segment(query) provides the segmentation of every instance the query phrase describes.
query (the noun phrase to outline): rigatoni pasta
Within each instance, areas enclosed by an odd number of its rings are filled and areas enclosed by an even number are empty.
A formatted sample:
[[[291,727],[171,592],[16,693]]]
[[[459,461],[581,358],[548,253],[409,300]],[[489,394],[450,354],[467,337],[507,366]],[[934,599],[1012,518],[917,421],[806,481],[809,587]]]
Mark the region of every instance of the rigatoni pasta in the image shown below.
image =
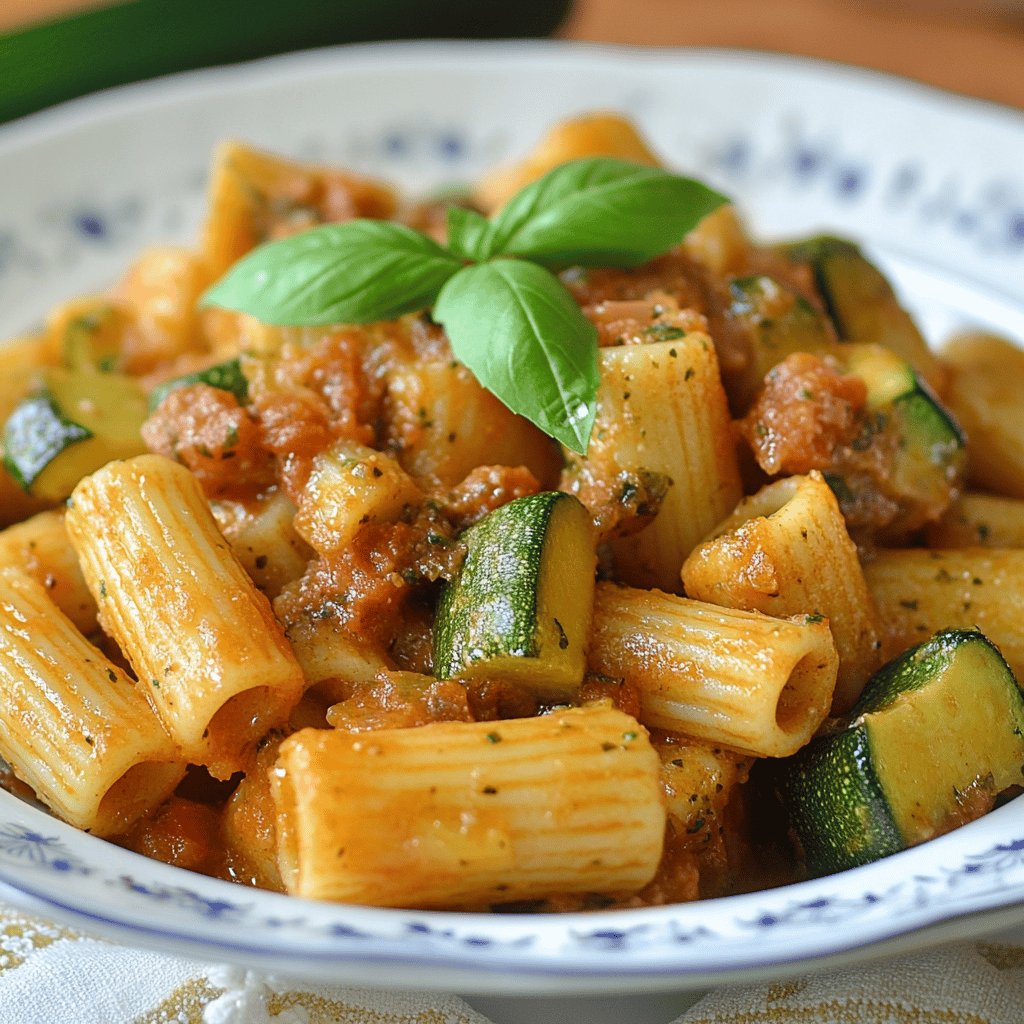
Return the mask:
[[[350,441],[339,441],[328,450],[317,456],[295,517],[295,529],[312,548],[323,555],[344,549],[363,525],[372,522],[398,518],[403,512],[417,504],[422,495],[415,483],[394,459],[382,453]]]
[[[24,569],[45,588],[50,598],[84,635],[97,629],[97,605],[86,584],[75,551],[66,532],[63,512],[49,510],[38,514],[0,532],[0,564]]]
[[[225,500],[213,503],[211,508],[218,527],[238,559],[258,588],[272,600],[290,583],[302,576],[312,555],[312,550],[294,528],[295,505],[286,495],[276,489],[246,501]]]
[[[681,570],[686,593],[695,599],[732,608],[760,611],[775,616],[822,615],[828,620],[839,657],[838,677],[832,704],[832,713],[843,714],[853,706],[864,684],[885,659],[883,627],[866,584],[860,562],[833,493],[818,472],[805,476],[792,476],[765,487],[739,504],[734,512],[716,528],[712,537],[692,552]]]
[[[1019,693],[992,642],[1023,672],[1024,548],[1014,433],[1024,389],[994,365],[1023,357],[994,340],[960,342],[936,362],[884,278],[853,242],[827,236],[768,247],[751,241],[734,206],[675,219],[678,210],[713,208],[724,197],[656,170],[657,157],[623,118],[601,113],[560,124],[525,163],[486,178],[472,200],[405,202],[379,182],[227,143],[216,154],[207,224],[197,249],[150,249],[112,289],[58,306],[43,333],[0,351],[0,411],[7,468],[0,473],[0,534],[0,754],[48,807],[72,823],[178,865],[309,898],[425,908],[578,909],[643,905],[716,896],[799,875],[806,865],[784,848],[778,798],[822,747],[878,727],[885,741],[871,764],[899,777],[897,812],[929,802],[916,768],[937,727],[956,729],[972,709],[949,696],[982,665],[991,705],[1013,709]],[[989,751],[983,720],[951,746],[1010,762],[969,779],[958,765],[916,839],[984,812],[1019,775],[1017,732]],[[805,787],[825,850],[893,852],[876,791],[840,814],[822,794],[852,792],[867,760]],[[258,301],[210,308],[200,293],[255,246],[324,225],[316,235],[286,241],[288,276],[330,251],[304,292],[275,307],[289,283],[257,275]],[[924,718],[916,705],[890,716],[877,697],[903,662],[880,663],[931,636]],[[632,164],[589,161],[564,170],[487,222],[515,189],[569,158],[611,154]],[[374,238],[390,261],[329,265],[341,237]],[[970,472],[991,494],[964,493],[965,433],[913,366],[944,385],[971,438]],[[433,300],[396,265],[442,282]],[[916,745],[899,742],[905,720],[919,718]],[[760,872],[773,840],[784,863]],[[956,647],[957,671],[931,671]],[[624,218],[611,193],[640,205]],[[779,819],[775,841],[759,819]]]
[[[729,428],[729,415],[713,345],[709,337],[696,332],[664,341],[602,349],[600,356],[601,382],[595,428],[587,458],[570,457],[562,479],[570,492],[588,477],[608,481],[613,487],[630,488],[639,473],[664,477],[668,488],[652,523],[637,534],[610,540],[617,578],[634,585],[679,590],[679,569],[692,548],[732,509],[741,494],[735,447]]]
[[[927,638],[939,630],[951,627],[978,628],[997,645],[1018,678],[1024,678],[1024,637],[1019,626],[1024,619],[1024,550],[967,547],[947,550],[923,549],[895,549],[881,552],[864,567],[867,582],[895,650],[902,650]]]
[[[941,519],[926,528],[926,538],[929,548],[985,547],[1006,548],[1024,547],[1024,499],[968,491],[950,505]]]
[[[589,659],[592,670],[610,677],[624,677],[638,688],[641,700],[640,720],[647,725],[722,744],[761,757],[785,757],[805,745],[829,713],[839,663],[828,625],[821,617],[807,616],[779,619],[648,591],[602,583],[597,586]]]
[[[99,606],[101,622],[123,649],[168,730],[190,762],[206,765],[214,775],[225,779],[242,766],[246,753],[270,729],[285,722],[305,686],[302,674],[265,597],[257,591],[220,534],[195,479],[181,467],[159,456],[144,456],[110,465],[82,482],[73,493],[67,517],[68,531],[82,561],[85,578]]]
[[[552,892],[605,892],[640,888],[653,877],[660,857],[666,819],[657,758],[640,724],[623,713],[603,707],[563,710],[535,718],[473,723],[439,723],[414,729],[382,730],[361,736],[322,730],[302,730],[284,742],[270,782],[278,812],[279,859],[286,889],[295,895],[385,906],[468,906],[541,897]]]
[[[973,443],[969,449],[968,467],[971,483],[979,488],[1016,498],[1024,498],[1024,402],[1019,392],[1018,384],[1024,371],[1024,353],[1008,340],[985,334],[968,334],[952,339],[944,349],[943,356],[952,369],[946,393],[947,400]]]
[[[0,567],[0,701],[5,709],[0,717],[0,755],[34,790],[38,797],[70,823],[99,835],[119,834],[167,798],[185,773],[185,757],[159,721],[142,690],[122,671],[88,643],[48,596],[43,586],[19,569]]]
[[[453,487],[478,466],[496,464],[528,467],[541,482],[556,479],[560,464],[555,446],[541,431],[523,418],[515,415],[480,385],[465,367],[450,360],[418,360],[401,362],[391,374],[388,387],[389,429],[399,462],[414,479],[423,479],[428,485]]]

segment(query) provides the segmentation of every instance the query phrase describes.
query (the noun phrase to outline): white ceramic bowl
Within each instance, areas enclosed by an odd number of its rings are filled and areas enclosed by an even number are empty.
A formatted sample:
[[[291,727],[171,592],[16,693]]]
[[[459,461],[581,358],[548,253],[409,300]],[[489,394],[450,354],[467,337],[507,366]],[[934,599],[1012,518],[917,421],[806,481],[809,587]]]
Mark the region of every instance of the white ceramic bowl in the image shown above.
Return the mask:
[[[294,156],[328,159],[422,190],[471,178],[494,162],[523,153],[553,118],[598,107],[625,111],[638,121],[670,162],[736,196],[759,234],[798,235],[824,226],[862,239],[891,272],[931,339],[966,325],[990,326],[1024,339],[1024,120],[1017,114],[886,78],[815,63],[732,53],[613,50],[539,44],[408,44],[337,49],[174,78],[90,98],[0,129],[0,337],[36,324],[51,303],[111,282],[144,243],[194,239],[210,151],[218,140],[233,135]],[[394,911],[319,904],[233,886],[144,859],[71,828],[0,792],[0,898],[137,945],[335,982],[520,994],[703,988],[722,980],[781,974],[1024,922],[1024,798],[931,843],[845,874],[761,893],[666,908],[542,917]]]

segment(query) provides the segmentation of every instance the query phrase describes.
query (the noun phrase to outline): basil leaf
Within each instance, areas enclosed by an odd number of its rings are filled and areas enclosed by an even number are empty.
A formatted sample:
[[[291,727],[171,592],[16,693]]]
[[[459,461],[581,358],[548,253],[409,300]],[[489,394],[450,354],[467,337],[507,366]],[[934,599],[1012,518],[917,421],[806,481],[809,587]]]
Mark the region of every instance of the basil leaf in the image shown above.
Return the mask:
[[[446,328],[455,355],[472,371],[482,385],[509,407],[576,452],[585,455],[596,414],[596,397],[599,380],[596,330],[563,285],[545,268],[520,260],[504,259],[463,268],[444,285],[435,304],[433,317]]]
[[[482,261],[488,258],[491,232],[491,224],[486,218],[474,210],[453,206],[447,210],[448,247],[451,252],[465,259],[473,261]]]
[[[215,305],[246,312],[269,324],[312,326],[339,323],[362,323],[393,318],[430,306],[444,282],[460,269],[462,262],[426,236],[398,223],[373,220],[355,220],[340,224],[325,225],[257,248],[237,263],[201,299],[202,305]]]
[[[700,182],[651,167],[602,157],[577,160],[558,167],[518,192],[492,220],[490,244],[478,259],[504,254],[516,255],[552,265],[637,266],[674,247],[706,215],[729,200]]]

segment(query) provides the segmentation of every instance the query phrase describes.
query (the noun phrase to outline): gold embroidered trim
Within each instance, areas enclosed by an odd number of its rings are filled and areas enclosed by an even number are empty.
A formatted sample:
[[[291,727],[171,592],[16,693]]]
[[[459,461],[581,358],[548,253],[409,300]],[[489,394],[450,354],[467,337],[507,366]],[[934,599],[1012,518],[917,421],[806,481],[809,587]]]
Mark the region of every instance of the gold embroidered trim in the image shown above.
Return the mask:
[[[213,987],[205,978],[195,978],[178,987],[164,1000],[154,1008],[135,1018],[132,1024],[203,1024],[203,1015],[205,1006],[223,993],[224,989]]]
[[[979,942],[976,945],[977,952],[990,964],[998,970],[1024,969],[1024,947],[997,943]]]
[[[60,940],[78,941],[82,936],[69,930],[43,921],[28,917],[16,911],[0,909],[0,973],[20,967],[36,952],[47,947]]]
[[[809,985],[808,981],[801,979],[792,981],[771,984],[768,989],[766,995],[767,1002],[776,1002],[791,998],[807,989]]]
[[[988,1019],[977,1014],[942,1010],[925,1010],[881,1000],[851,998],[847,999],[824,1001],[816,1005],[791,1008],[769,1007],[764,1010],[744,1011],[729,1015],[716,1014],[713,1018],[702,1018],[689,1024],[844,1024],[854,1019],[860,1024],[990,1024]]]
[[[309,1024],[472,1024],[471,1019],[462,1015],[455,1019],[435,1009],[430,1009],[411,1013],[393,1013],[359,1007],[337,1000],[325,998],[310,992],[293,992],[274,994],[267,1000],[268,1015],[277,1016],[287,1009],[300,1005],[309,1015]]]

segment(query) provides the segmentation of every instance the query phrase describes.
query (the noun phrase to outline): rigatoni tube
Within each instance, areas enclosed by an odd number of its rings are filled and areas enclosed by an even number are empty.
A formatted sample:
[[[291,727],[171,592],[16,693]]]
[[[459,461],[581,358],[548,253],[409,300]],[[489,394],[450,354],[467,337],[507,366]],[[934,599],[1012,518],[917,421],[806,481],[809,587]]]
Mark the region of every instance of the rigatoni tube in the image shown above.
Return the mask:
[[[0,532],[0,565],[17,566],[23,568],[46,589],[50,597],[82,633],[87,634],[95,630],[97,611],[96,604],[84,580],[77,557],[66,532],[63,513],[53,510],[40,513]]]
[[[146,699],[130,678],[87,642],[36,581],[21,569],[0,568],[0,752],[18,777],[29,784],[41,800],[72,825],[102,835],[118,834],[169,796],[186,770],[183,758]]]
[[[463,480],[472,470],[481,465],[527,466],[540,481],[556,480],[560,464],[556,447],[535,425],[512,412],[480,384],[467,368],[449,359],[441,361],[416,360],[397,364],[388,375],[388,435],[397,443],[399,464],[416,480],[426,486],[451,487]]]
[[[839,669],[832,710],[837,715],[850,709],[866,683],[885,658],[882,624],[869,592],[857,553],[834,495],[818,472],[787,478],[768,485],[739,504],[732,514],[716,528],[714,536],[691,552],[683,567],[682,577],[687,595],[696,600],[780,617],[816,613],[827,617],[839,656]]]
[[[383,906],[464,907],[571,892],[632,891],[652,879],[662,852],[665,817],[659,760],[641,726],[629,716],[603,705],[554,712],[540,717],[476,723],[453,722],[355,735],[334,731],[305,729],[284,741],[270,780],[277,810],[279,864],[287,891],[298,896]]]
[[[705,334],[693,333],[676,340],[601,349],[600,356],[600,383],[597,417],[587,456],[583,459],[568,453],[563,489],[574,491],[574,479],[589,477],[613,482],[623,474],[658,474],[672,482],[653,522],[638,533],[611,541],[617,577],[630,584],[672,591],[680,589],[679,571],[690,550],[731,511],[742,494],[727,403],[712,342]]]
[[[629,680],[641,691],[641,721],[646,725],[721,744],[757,756],[788,757],[807,743],[829,711],[839,662],[827,622],[810,615],[779,620],[754,612],[739,611],[664,594],[601,583],[597,584],[589,656],[590,668],[599,673]]]
[[[219,532],[196,479],[183,467],[163,457],[149,455],[110,464],[78,484],[67,515],[67,529],[81,560],[85,578],[99,606],[101,624],[122,648],[168,729],[190,762],[206,765],[215,776],[226,778],[241,766],[249,749],[271,728],[283,724],[304,690],[304,677],[265,596],[258,591]]]
[[[314,553],[294,529],[293,521],[296,509],[290,499],[280,491],[273,489],[253,500],[245,502],[224,500],[212,504],[211,510],[222,534],[259,590],[273,601],[285,586],[303,575]]]

